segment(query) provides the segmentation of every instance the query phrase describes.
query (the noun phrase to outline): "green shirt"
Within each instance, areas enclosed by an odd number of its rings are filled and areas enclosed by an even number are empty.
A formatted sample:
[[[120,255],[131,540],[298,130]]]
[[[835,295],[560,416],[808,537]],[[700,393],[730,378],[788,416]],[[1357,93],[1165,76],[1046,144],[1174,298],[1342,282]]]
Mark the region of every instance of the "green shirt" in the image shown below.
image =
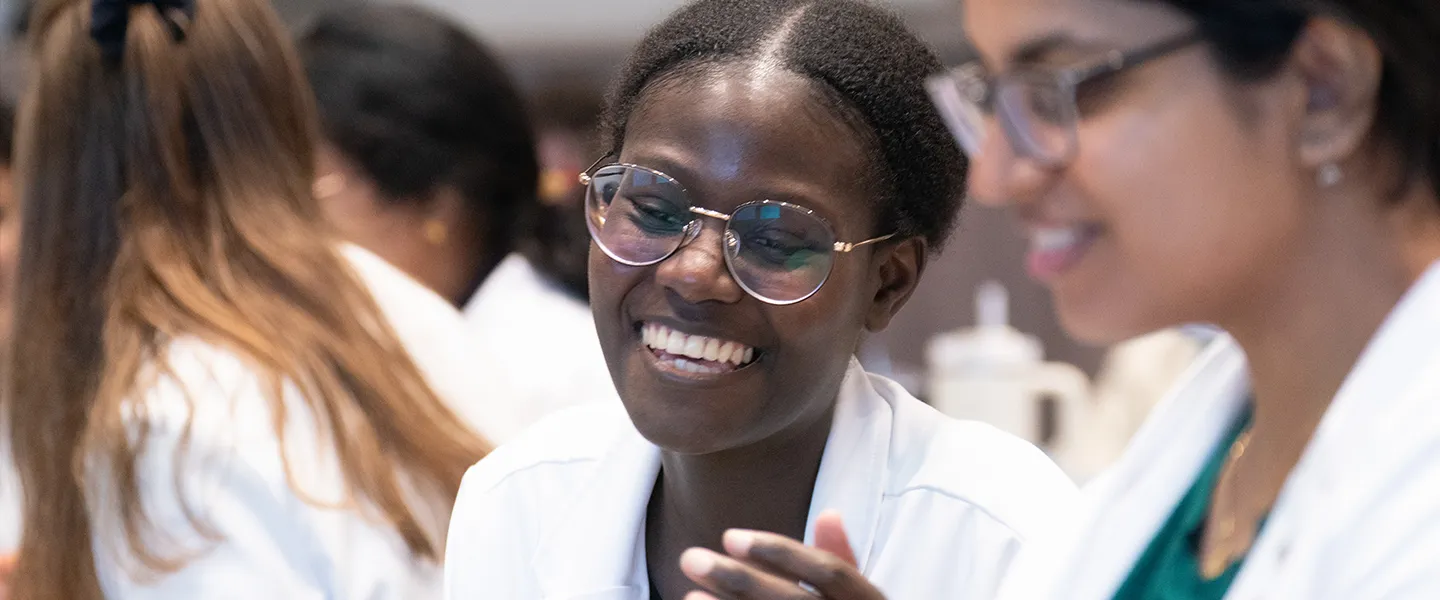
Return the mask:
[[[1216,579],[1207,581],[1200,573],[1198,553],[1212,493],[1231,447],[1250,423],[1250,415],[1247,410],[1214,451],[1197,479],[1136,562],[1130,574],[1114,596],[1114,600],[1220,600],[1225,595],[1243,563],[1243,559],[1238,560]]]

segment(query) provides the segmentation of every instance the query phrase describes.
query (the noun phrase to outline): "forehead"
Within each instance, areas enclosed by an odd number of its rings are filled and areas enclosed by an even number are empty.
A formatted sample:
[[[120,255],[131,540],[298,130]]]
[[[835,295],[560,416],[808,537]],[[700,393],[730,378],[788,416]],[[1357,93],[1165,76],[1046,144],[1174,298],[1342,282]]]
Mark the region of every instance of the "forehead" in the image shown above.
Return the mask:
[[[667,79],[645,91],[628,120],[621,159],[671,172],[689,188],[722,186],[729,191],[743,190],[752,194],[777,193],[812,203],[831,198],[843,199],[865,195],[877,152],[873,143],[826,101],[817,84],[786,70],[761,66],[731,66],[712,70],[703,70]],[[844,208],[815,206],[817,210]],[[706,202],[729,202],[718,198]]]
[[[963,7],[966,34],[990,69],[996,71],[1032,64],[1064,62],[1094,55],[1099,52],[1132,47],[1186,31],[1193,26],[1186,16],[1168,3],[1157,0],[966,0]]]

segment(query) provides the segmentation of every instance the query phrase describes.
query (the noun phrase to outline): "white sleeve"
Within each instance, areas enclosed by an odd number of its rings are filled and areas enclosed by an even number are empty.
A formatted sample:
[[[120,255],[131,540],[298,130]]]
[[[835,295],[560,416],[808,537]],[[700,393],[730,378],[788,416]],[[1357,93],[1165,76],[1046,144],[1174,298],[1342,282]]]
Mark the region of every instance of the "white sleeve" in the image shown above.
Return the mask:
[[[499,475],[491,472],[495,463],[482,461],[467,472],[460,489],[450,523],[444,573],[445,600],[471,600],[494,599],[523,600],[540,597],[531,571],[532,550],[527,541],[535,539],[534,526],[535,520],[529,517],[524,502],[499,485]]]

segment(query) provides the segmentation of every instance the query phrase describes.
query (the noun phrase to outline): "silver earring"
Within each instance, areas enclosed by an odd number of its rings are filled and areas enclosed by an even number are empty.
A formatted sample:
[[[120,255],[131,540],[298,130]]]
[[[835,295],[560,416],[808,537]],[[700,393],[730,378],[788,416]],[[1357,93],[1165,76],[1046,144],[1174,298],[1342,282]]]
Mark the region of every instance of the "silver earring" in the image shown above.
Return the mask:
[[[1317,181],[1320,186],[1325,188],[1332,187],[1339,183],[1343,178],[1343,173],[1340,167],[1333,163],[1328,163],[1319,168],[1317,175]]]

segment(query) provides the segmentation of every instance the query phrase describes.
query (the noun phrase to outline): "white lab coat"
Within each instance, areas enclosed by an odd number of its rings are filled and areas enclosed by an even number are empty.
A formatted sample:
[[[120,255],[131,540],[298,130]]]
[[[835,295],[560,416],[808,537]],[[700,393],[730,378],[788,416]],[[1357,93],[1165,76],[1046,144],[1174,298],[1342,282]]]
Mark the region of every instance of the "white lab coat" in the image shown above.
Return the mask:
[[[287,478],[268,403],[253,369],[235,354],[196,339],[180,339],[170,345],[167,363],[175,376],[158,378],[136,396],[143,400],[128,407],[130,420],[150,427],[138,468],[147,513],[164,536],[153,545],[164,557],[200,552],[176,573],[156,577],[137,569],[122,532],[106,477],[91,480],[97,571],[107,598],[131,600],[232,599],[423,600],[440,596],[440,565],[414,558],[397,534],[383,524],[376,510],[328,508],[347,501],[341,492],[341,470],[332,448],[316,435],[315,419],[293,385],[284,388],[287,424],[285,453],[294,478]],[[352,245],[343,251],[434,390],[459,411],[474,417],[487,392],[475,377],[460,314],[452,306],[372,254]],[[445,532],[449,499],[417,497],[412,504],[437,535]],[[177,479],[201,523],[222,537],[208,544],[187,519],[174,491]],[[174,458],[187,422],[192,433],[180,459]]]
[[[1410,291],[1390,315],[1346,379],[1282,491],[1266,523],[1226,598],[1232,600],[1432,600],[1440,597],[1440,266],[1438,262]],[[1208,457],[1243,408],[1249,387],[1246,360],[1238,346],[1228,337],[1215,341],[1187,380],[1155,412],[1116,467],[1085,490],[1080,517],[1069,531],[1027,548],[1000,594],[1004,600],[1098,600],[1111,598],[1153,536],[1195,479]]]
[[[897,383],[868,374],[854,361],[844,383],[814,489],[806,538],[813,540],[813,519],[823,508],[839,509],[864,574],[894,598],[989,599],[1022,543],[1067,512],[1076,493],[1073,484],[1036,448],[987,425],[951,420],[908,395]],[[660,469],[660,450],[642,438],[619,405],[584,407],[554,416],[479,463],[466,475],[452,519],[446,563],[447,600],[508,599],[649,600],[644,538],[646,508]]]
[[[505,405],[491,408],[506,411],[511,430],[497,432],[497,441],[503,442],[553,412],[573,406],[595,402],[619,403],[599,343],[590,309],[587,303],[573,297],[535,269],[525,257],[515,253],[499,263],[463,309],[479,355],[472,367],[480,372],[492,390],[503,391]]]

